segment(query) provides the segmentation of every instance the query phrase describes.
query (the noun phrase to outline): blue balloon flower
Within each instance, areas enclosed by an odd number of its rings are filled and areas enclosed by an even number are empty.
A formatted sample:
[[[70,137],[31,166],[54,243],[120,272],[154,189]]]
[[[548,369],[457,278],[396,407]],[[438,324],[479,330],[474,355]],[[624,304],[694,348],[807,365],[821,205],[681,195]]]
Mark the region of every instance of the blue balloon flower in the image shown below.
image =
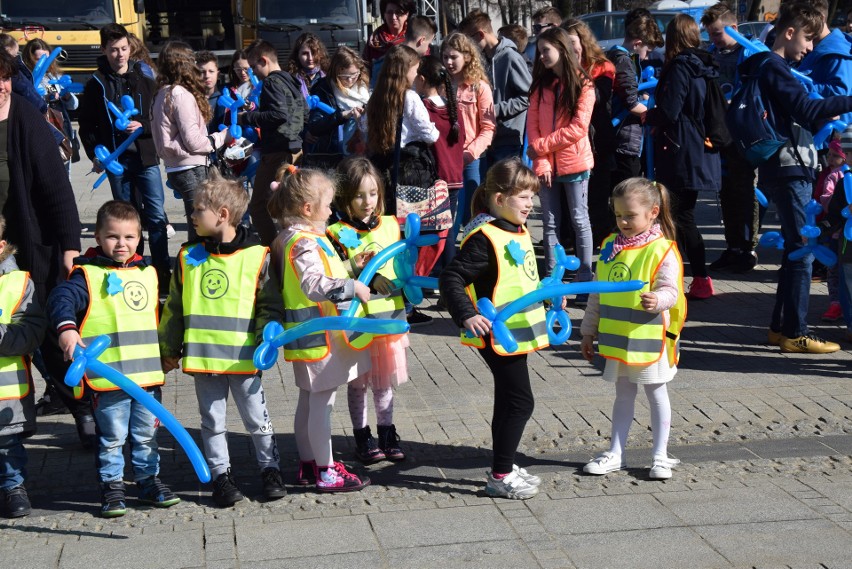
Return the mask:
[[[339,240],[342,245],[350,249],[355,249],[361,245],[361,240],[357,232],[349,227],[344,227],[339,234]]]
[[[190,249],[186,258],[186,262],[191,266],[199,266],[208,260],[209,254],[206,249],[202,244],[197,244]]]
[[[526,253],[522,248],[520,244],[514,240],[511,240],[506,246],[505,248],[510,257],[517,267],[523,264],[525,259]]]
[[[119,275],[115,272],[110,272],[107,277],[106,280],[107,287],[106,292],[111,296],[113,296],[124,291],[124,285]]]

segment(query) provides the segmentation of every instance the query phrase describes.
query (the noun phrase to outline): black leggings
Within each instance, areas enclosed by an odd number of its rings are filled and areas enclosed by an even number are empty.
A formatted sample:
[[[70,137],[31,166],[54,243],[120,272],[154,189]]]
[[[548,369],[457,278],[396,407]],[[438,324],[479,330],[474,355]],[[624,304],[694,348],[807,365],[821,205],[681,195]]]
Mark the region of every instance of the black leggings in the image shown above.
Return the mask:
[[[534,408],[534,399],[530,383],[526,354],[504,356],[496,354],[490,344],[490,338],[486,337],[486,347],[480,351],[494,378],[494,404],[492,422],[493,456],[492,469],[494,473],[503,474],[512,472],[516,452],[527,422],[531,416]]]
[[[707,277],[705,244],[702,236],[696,224],[694,213],[699,192],[692,190],[676,190],[669,188],[672,205],[672,212],[676,226],[678,245],[681,251],[688,259],[693,277]]]

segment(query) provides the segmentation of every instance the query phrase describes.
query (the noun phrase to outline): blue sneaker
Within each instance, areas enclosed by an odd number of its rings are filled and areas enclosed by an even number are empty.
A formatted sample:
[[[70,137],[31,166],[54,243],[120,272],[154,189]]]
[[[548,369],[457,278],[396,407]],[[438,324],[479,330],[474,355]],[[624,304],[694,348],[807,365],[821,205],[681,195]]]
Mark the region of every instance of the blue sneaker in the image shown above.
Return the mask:
[[[125,492],[125,487],[123,481],[118,481],[101,483],[102,500],[101,517],[108,518],[120,517],[126,515]]]
[[[139,490],[138,500],[143,503],[151,505],[160,508],[166,508],[174,505],[180,503],[181,499],[177,496],[164,484],[155,476],[137,481],[137,486]]]

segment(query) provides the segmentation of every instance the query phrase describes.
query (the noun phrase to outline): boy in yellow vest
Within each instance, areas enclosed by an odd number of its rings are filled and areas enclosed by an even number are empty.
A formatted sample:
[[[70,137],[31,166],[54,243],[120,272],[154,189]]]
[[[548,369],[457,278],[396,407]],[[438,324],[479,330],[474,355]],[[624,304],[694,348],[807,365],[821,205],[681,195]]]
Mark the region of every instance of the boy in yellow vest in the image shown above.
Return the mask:
[[[41,343],[45,331],[46,319],[34,295],[35,288],[27,272],[18,270],[14,257],[15,247],[2,239],[6,221],[0,215],[0,495],[3,516],[13,518],[27,516],[32,511],[24,484],[26,476],[27,455],[22,440],[35,432],[35,411],[33,381],[30,371],[30,355]]]
[[[201,417],[201,434],[206,457],[213,480],[213,500],[220,507],[229,507],[244,498],[231,475],[227,438],[226,410],[229,392],[233,397],[244,425],[252,437],[261,474],[264,494],[267,500],[279,499],[286,495],[279,468],[279,455],[272,426],[266,406],[261,377],[252,360],[260,329],[256,329],[255,310],[268,305],[271,312],[282,312],[281,296],[270,291],[269,298],[258,294],[268,279],[269,250],[239,223],[248,206],[248,195],[238,182],[215,176],[209,179],[195,192],[192,222],[199,237],[185,244],[179,253],[159,331],[163,370],[167,372],[178,367],[181,357],[183,371],[195,377],[195,386]]]
[[[85,346],[99,336],[107,334],[112,343],[99,359],[114,368],[145,389],[156,399],[161,401],[161,387],[165,380],[160,364],[157,333],[158,313],[158,287],[157,270],[136,253],[142,230],[138,211],[128,202],[113,200],[107,202],[98,210],[95,229],[97,248],[91,248],[79,258],[67,281],[53,289],[48,299],[48,318],[59,334],[59,345],[66,361],[72,361],[75,346]],[[140,502],[163,508],[178,504],[180,500],[159,478],[159,456],[156,435],[159,421],[149,410],[104,378],[87,371],[84,385],[93,392],[94,416],[98,434],[97,464],[102,496],[101,516],[109,519],[126,514],[123,447],[129,436],[131,445],[131,459]],[[81,389],[75,389],[75,396],[82,397]]]

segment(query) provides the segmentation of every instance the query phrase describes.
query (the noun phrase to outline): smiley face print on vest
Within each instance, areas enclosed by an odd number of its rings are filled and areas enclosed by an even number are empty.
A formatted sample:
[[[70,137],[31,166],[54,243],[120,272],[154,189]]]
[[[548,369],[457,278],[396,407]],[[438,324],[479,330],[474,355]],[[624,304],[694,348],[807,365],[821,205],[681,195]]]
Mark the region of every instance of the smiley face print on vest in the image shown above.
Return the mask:
[[[614,282],[626,282],[631,280],[631,272],[629,266],[622,262],[618,262],[614,264],[610,270],[609,277],[609,281]]]
[[[143,284],[137,281],[129,281],[124,284],[123,293],[123,297],[125,302],[130,309],[136,311],[143,311],[148,305],[149,298],[147,289],[145,288]]]
[[[225,295],[229,287],[229,281],[227,276],[222,270],[216,269],[211,269],[204,273],[201,279],[201,292],[204,297],[213,300],[218,299]]]

